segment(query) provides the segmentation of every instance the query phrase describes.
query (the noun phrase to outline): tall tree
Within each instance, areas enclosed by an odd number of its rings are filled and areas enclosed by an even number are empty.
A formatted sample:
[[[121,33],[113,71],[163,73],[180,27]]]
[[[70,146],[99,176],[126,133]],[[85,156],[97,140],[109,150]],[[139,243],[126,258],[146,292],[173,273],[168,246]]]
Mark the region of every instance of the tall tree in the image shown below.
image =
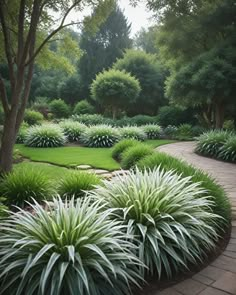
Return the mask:
[[[35,60],[41,56],[39,54],[43,53],[42,49],[50,49],[47,45],[59,33],[65,28],[76,23],[76,22],[67,23],[67,17],[72,9],[76,9],[81,12],[87,6],[93,6],[96,10],[95,17],[93,17],[94,22],[91,22],[91,18],[86,18],[86,22],[90,25],[91,29],[103,22],[105,17],[109,14],[112,6],[112,0],[51,0],[0,0],[0,40],[4,50],[0,52],[0,61],[7,62],[10,80],[10,95],[7,95],[5,82],[1,73],[0,78],[0,97],[5,115],[4,126],[1,145],[0,158],[0,166],[2,171],[7,172],[11,170],[12,166],[12,157],[14,145],[19,128],[23,119],[29,95],[34,69]]]
[[[146,51],[147,53],[156,54],[158,53],[157,42],[158,31],[158,27],[156,26],[152,26],[148,28],[147,29],[143,28],[138,32],[136,34],[134,38],[134,45],[137,49]]]
[[[95,35],[88,32],[85,27],[82,32],[80,44],[80,48],[84,51],[84,54],[80,60],[78,69],[80,78],[80,83],[82,98],[88,98],[90,94],[90,90],[89,88],[92,82],[95,78],[97,74],[103,70],[108,69],[114,63],[116,59],[121,57],[126,48],[131,48],[132,42],[129,36],[130,32],[130,25],[125,17],[123,12],[116,3],[116,5],[114,9],[106,20],[101,26]]]

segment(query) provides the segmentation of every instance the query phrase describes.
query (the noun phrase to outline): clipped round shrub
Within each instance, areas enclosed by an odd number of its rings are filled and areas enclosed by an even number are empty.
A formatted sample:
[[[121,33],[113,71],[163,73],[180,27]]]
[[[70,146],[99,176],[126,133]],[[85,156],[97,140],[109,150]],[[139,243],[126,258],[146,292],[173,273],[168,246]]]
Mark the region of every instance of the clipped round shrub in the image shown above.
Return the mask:
[[[82,134],[80,139],[82,143],[86,146],[91,147],[112,147],[115,143],[119,141],[120,137],[118,130],[108,125],[99,125],[95,126],[92,126],[86,129]]]
[[[142,126],[142,128],[146,135],[148,139],[156,139],[160,138],[162,130],[160,126],[158,125],[152,124],[148,124],[150,125],[146,125]]]
[[[63,202],[59,199],[53,201],[53,206],[47,203],[47,209],[43,209],[38,203],[32,205],[33,213],[22,211],[18,213],[13,213],[6,222],[2,221],[0,225],[1,230],[0,241],[0,283],[1,294],[10,289],[12,294],[54,294],[61,295],[65,294],[72,295],[79,294],[90,295],[95,294],[120,295],[131,294],[129,282],[137,284],[140,279],[137,270],[138,259],[132,254],[133,244],[129,242],[125,233],[125,226],[118,221],[111,219],[112,215],[111,210],[105,210],[99,202],[92,203],[89,199],[80,199]]]
[[[226,161],[232,162],[236,162],[236,136],[231,136],[225,141],[224,145],[220,148],[219,152],[218,157],[219,158]]]
[[[85,191],[88,191],[94,188],[94,186],[100,184],[101,180],[100,179],[96,174],[88,172],[82,171],[72,171],[72,172],[65,175],[61,180],[58,187],[58,192],[61,197],[66,197],[71,199],[72,197],[77,198],[81,197],[85,195]]]
[[[117,143],[116,143],[112,151],[112,157],[117,160],[121,160],[121,156],[124,151],[129,148],[134,146],[138,146],[136,145],[139,144],[139,141],[132,139],[124,139]]]
[[[51,197],[53,193],[52,185],[50,181],[47,176],[40,170],[26,168],[17,168],[12,172],[5,175],[1,181],[0,186],[0,192],[2,197],[6,198],[7,204],[12,205],[16,205],[23,208],[26,204],[25,202],[29,202],[33,198],[38,201],[40,201]]]
[[[84,132],[87,127],[85,126],[87,125],[78,122],[70,121],[64,121],[59,124],[67,138],[69,142],[78,142],[82,133]]]
[[[106,118],[99,114],[83,114],[81,115],[73,115],[71,116],[71,120],[79,122],[84,124],[88,126],[90,125],[94,125],[103,124],[106,122]]]
[[[50,102],[49,107],[50,112],[53,114],[54,118],[60,119],[61,118],[67,118],[69,116],[70,110],[68,105],[61,99],[55,99]]]
[[[179,175],[183,177],[187,177],[191,176],[191,181],[194,183],[201,183],[201,187],[205,189],[205,195],[209,194],[212,196],[214,203],[213,212],[223,217],[220,222],[220,234],[222,234],[230,223],[231,217],[231,208],[230,203],[222,187],[215,182],[209,175],[201,170],[196,168],[181,160],[161,152],[156,152],[151,155],[147,156],[142,159],[137,163],[137,167],[143,171],[147,169],[154,170],[160,166],[165,171],[173,170]]]
[[[116,216],[127,225],[134,238],[133,242],[137,245],[137,255],[144,264],[148,267],[146,270],[149,275],[157,272],[160,277],[164,274],[171,278],[174,272],[182,271],[187,268],[188,263],[197,264],[208,254],[209,250],[213,249],[218,238],[216,230],[218,220],[221,217],[211,212],[214,204],[210,196],[202,196],[206,192],[201,187],[200,183],[190,183],[190,177],[183,178],[172,171],[165,172],[157,167],[154,171],[146,170],[143,172],[137,169],[129,173],[124,177],[117,176],[110,181],[104,181],[104,185],[91,192],[93,196],[104,200],[109,208],[116,209]]]
[[[143,144],[137,144],[139,145],[132,146],[127,149],[122,153],[121,158],[122,158],[121,163],[121,167],[124,169],[129,169],[134,168],[134,167],[137,163],[137,162],[143,158],[148,155],[151,155],[153,152],[152,148],[150,146]]]
[[[226,131],[218,130],[214,130],[212,131],[206,132],[199,136],[197,141],[196,152],[200,153],[200,154],[213,157],[217,157],[219,153],[222,146],[223,146],[227,139],[229,139],[231,135],[233,134]]]
[[[73,113],[78,115],[83,114],[93,114],[95,110],[95,108],[86,100],[82,100],[80,101],[75,105]]]
[[[142,128],[135,126],[127,126],[120,129],[121,138],[126,138],[135,139],[141,141],[143,141],[147,139],[147,137],[145,133],[142,129]]]
[[[25,111],[24,117],[24,121],[29,125],[36,125],[41,124],[44,118],[44,117],[40,112],[28,109],[28,110]]]
[[[66,138],[61,128],[56,125],[50,124],[47,124],[39,126],[34,126],[30,128],[29,128],[25,142],[26,145],[30,147],[34,147],[43,148],[43,147],[47,148],[63,146],[66,142]]]

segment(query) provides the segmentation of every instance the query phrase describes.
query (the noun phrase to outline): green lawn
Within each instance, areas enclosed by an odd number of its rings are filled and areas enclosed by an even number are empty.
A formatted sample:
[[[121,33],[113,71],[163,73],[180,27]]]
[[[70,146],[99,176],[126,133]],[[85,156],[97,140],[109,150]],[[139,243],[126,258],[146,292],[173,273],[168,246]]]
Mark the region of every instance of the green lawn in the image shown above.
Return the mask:
[[[111,171],[120,168],[120,165],[111,157],[112,149],[110,148],[99,148],[75,147],[44,148],[33,148],[27,147],[22,144],[18,144],[14,147],[19,150],[22,155],[34,161],[51,163],[64,166],[86,164],[90,165],[93,167],[104,169]],[[166,140],[147,140],[145,143],[152,146],[153,148],[161,145],[169,143],[174,141]]]

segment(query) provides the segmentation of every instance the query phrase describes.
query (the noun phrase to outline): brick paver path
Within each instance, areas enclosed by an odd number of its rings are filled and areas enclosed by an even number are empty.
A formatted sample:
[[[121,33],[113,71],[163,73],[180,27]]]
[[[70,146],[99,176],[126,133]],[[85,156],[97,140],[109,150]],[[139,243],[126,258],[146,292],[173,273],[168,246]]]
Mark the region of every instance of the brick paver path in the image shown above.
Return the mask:
[[[214,262],[191,278],[163,291],[158,291],[146,295],[236,295],[236,165],[234,164],[226,163],[211,159],[199,156],[194,153],[194,142],[181,142],[172,144],[165,145],[158,148],[159,151],[165,152],[171,155],[182,159],[207,172],[216,179],[216,180],[225,190],[232,204],[233,213],[232,230],[230,242],[225,250]]]

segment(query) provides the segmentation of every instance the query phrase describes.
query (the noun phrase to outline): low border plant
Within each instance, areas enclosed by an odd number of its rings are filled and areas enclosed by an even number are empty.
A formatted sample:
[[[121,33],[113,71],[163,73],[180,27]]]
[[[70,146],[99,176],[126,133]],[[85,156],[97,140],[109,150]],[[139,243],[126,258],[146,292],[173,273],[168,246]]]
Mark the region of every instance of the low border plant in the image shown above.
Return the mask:
[[[85,131],[86,127],[87,129],[86,125],[78,122],[70,121],[63,121],[59,124],[67,138],[69,142],[79,142],[81,134]]]
[[[123,139],[127,139],[125,138],[133,139],[141,141],[143,141],[147,139],[147,137],[145,133],[142,129],[142,128],[135,126],[125,126],[127,127],[120,128],[120,132],[122,140]]]
[[[121,167],[124,169],[130,169],[134,168],[138,161],[145,157],[145,156],[150,155],[154,152],[152,148],[149,146],[148,145],[139,143],[138,145],[129,147],[129,148],[124,151],[121,155]]]
[[[139,141],[132,139],[124,139],[115,144],[115,146],[113,148],[112,153],[112,157],[120,162],[122,154],[125,150],[129,148],[137,145],[138,143],[139,145]]]

